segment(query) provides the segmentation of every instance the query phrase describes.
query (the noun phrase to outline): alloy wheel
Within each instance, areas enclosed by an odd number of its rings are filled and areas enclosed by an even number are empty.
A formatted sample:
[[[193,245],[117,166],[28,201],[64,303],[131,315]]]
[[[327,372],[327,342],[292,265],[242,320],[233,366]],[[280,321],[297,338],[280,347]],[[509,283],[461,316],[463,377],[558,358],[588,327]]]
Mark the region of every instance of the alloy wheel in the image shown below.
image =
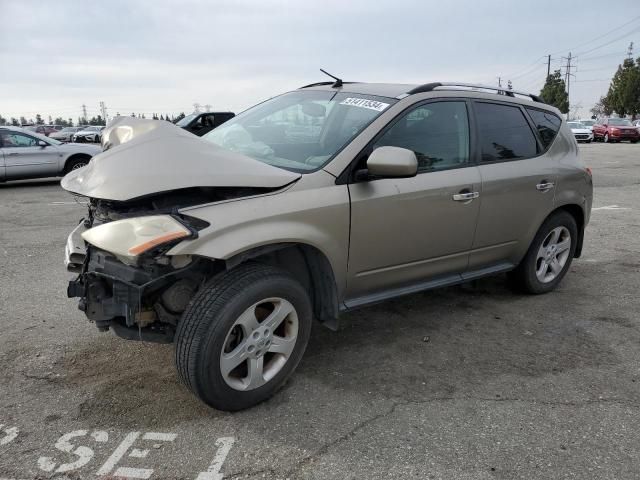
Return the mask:
[[[536,259],[536,277],[542,283],[547,283],[551,282],[560,275],[569,258],[571,243],[571,235],[568,229],[564,225],[553,229],[544,239],[538,251]]]
[[[270,381],[281,371],[293,353],[297,341],[299,325],[297,312],[290,302],[282,298],[268,298],[254,304],[243,312],[234,323],[226,337],[220,359],[220,371],[226,383],[235,390],[246,391],[258,388]]]

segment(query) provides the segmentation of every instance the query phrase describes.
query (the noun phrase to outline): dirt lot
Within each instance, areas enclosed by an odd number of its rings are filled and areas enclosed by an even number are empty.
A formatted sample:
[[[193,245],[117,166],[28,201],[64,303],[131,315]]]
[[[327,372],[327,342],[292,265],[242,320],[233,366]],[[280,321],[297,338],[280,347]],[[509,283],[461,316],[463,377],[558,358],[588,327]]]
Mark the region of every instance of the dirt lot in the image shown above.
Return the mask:
[[[171,346],[127,342],[96,330],[65,295],[67,278],[62,262],[65,237],[85,211],[53,181],[0,184],[0,479],[111,477],[215,480],[221,478],[360,479],[364,478],[507,479],[518,478],[637,479],[640,471],[640,225],[640,145],[582,145],[585,161],[593,167],[596,188],[593,217],[587,231],[584,253],[556,292],[543,296],[520,296],[507,289],[502,276],[458,287],[418,294],[349,314],[339,334],[317,326],[297,373],[275,399],[236,415],[211,410],[198,403],[176,379]]]

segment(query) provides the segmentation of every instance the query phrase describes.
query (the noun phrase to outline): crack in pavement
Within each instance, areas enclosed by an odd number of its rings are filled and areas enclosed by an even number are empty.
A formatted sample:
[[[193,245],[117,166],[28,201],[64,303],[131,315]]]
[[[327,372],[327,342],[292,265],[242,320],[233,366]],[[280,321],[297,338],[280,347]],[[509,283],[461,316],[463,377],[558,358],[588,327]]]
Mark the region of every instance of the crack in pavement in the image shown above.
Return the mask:
[[[347,432],[334,440],[327,443],[315,452],[299,461],[293,468],[287,470],[282,474],[286,478],[296,478],[304,468],[312,464],[326,454],[331,448],[349,440],[365,427],[381,419],[394,414],[399,407],[413,405],[420,405],[438,402],[459,401],[500,402],[518,402],[543,405],[581,407],[588,406],[600,403],[618,404],[636,408],[640,408],[640,402],[634,402],[630,400],[614,398],[590,399],[579,401],[544,401],[505,397],[494,398],[488,397],[456,397],[449,396],[445,397],[438,397],[417,401],[413,401],[407,400],[394,403],[388,410],[372,417],[359,423]],[[263,473],[262,470],[256,473]],[[272,469],[270,473],[275,473]]]

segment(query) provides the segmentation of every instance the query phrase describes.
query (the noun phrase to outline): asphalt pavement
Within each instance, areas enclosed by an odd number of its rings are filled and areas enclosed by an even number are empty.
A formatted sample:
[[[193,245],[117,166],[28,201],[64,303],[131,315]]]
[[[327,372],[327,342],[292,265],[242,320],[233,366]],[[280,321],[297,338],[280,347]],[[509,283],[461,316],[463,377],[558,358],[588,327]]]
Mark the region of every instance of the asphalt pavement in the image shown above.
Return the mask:
[[[639,479],[640,475],[640,145],[620,144],[581,144],[583,157],[593,170],[595,189],[594,211],[586,233],[584,251],[556,292],[541,296],[514,294],[502,275],[461,286],[417,294],[350,313],[337,334],[317,324],[298,370],[275,398],[249,410],[232,414],[206,408],[181,385],[174,370],[172,346],[123,341],[110,333],[100,333],[65,295],[69,275],[62,264],[65,239],[86,209],[60,188],[57,180],[0,184],[0,479],[91,478],[134,478],[212,480],[223,478],[272,479],[517,479]]]

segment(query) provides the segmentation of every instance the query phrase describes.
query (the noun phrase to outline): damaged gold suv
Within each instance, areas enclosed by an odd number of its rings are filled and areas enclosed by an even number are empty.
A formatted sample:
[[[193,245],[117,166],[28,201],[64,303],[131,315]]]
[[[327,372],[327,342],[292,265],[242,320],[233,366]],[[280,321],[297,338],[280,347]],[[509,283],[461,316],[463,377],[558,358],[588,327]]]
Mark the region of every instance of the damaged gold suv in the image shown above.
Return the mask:
[[[61,183],[67,191],[88,198],[88,214],[67,239],[66,268],[79,274],[68,286],[68,296],[80,298],[79,307],[101,331],[112,330],[123,338],[174,343],[176,367],[183,381],[201,400],[220,410],[244,409],[270,397],[298,365],[307,344],[313,317],[334,329],[342,312],[395,297],[504,272],[523,291],[542,294],[556,287],[580,253],[592,203],[592,176],[579,160],[577,143],[558,110],[529,94],[464,84],[432,83],[421,85],[349,83],[338,81],[310,85],[263,102],[199,138],[163,121],[119,119],[103,132],[103,151],[88,166],[69,173]]]

